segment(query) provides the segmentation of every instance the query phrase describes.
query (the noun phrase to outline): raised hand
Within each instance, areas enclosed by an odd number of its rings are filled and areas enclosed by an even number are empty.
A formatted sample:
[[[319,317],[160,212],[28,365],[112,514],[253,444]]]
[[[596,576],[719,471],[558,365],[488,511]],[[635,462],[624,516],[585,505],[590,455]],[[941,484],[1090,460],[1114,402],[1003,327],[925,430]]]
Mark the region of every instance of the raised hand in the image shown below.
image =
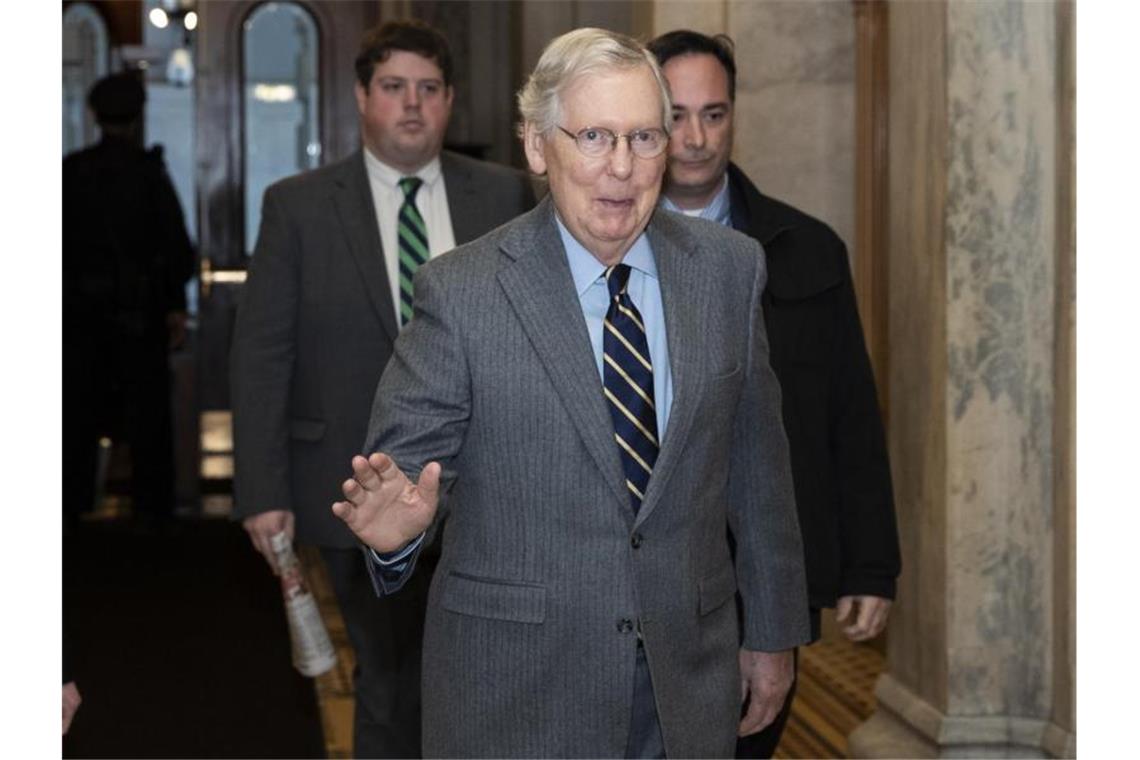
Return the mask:
[[[335,502],[332,506],[333,513],[345,522],[359,539],[380,553],[388,553],[398,550],[424,532],[434,519],[439,500],[440,464],[431,462],[422,470],[418,482],[413,484],[387,455],[375,452],[368,459],[358,455],[352,459],[353,477],[341,484],[346,500]]]

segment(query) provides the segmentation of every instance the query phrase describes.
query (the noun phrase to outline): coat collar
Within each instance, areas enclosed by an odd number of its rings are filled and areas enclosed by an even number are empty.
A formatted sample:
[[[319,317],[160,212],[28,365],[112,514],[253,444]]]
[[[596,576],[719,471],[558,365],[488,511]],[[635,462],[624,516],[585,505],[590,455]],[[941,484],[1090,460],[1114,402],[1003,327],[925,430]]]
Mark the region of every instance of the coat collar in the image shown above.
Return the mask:
[[[732,223],[734,228],[756,239],[765,247],[779,235],[788,230],[798,226],[799,220],[784,206],[763,195],[754,184],[735,163],[730,162],[727,169],[728,174]]]
[[[397,338],[398,328],[377,225],[375,207],[362,150],[358,150],[334,168],[332,200],[354,262],[358,269],[372,305],[385,331],[393,342]]]
[[[457,245],[461,245],[477,238],[487,231],[487,222],[477,213],[471,213],[477,206],[479,184],[473,178],[470,160],[458,154],[445,151],[440,154],[440,159],[454,236]]]
[[[592,348],[566,256],[555,222],[553,203],[548,195],[532,210],[513,223],[500,243],[500,249],[508,261],[496,276],[566,409],[580,438],[615,496],[625,505],[628,518],[628,497],[613,436],[612,425],[599,384]]]
[[[768,271],[768,279],[765,298],[776,297],[787,300],[799,300],[835,287],[847,276],[847,260],[845,255],[831,255],[834,250],[843,251],[842,242],[826,225],[787,204],[762,194],[736,165],[730,163],[728,170],[732,223],[734,228],[758,240],[764,248]]]
[[[674,472],[682,468],[680,457],[693,425],[702,391],[701,350],[704,345],[702,315],[708,314],[714,297],[712,281],[702,270],[701,244],[682,223],[683,216],[658,211],[654,216],[647,231],[657,264],[665,319],[674,393],[667,429],[635,525],[643,523],[659,503]]]

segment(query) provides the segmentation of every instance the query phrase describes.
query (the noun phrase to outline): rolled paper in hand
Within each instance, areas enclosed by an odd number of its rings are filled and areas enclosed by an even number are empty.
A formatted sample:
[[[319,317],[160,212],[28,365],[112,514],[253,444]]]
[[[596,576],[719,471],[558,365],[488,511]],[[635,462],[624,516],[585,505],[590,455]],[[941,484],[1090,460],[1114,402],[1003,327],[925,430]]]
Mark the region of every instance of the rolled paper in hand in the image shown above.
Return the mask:
[[[292,643],[293,664],[301,674],[309,677],[320,675],[331,669],[336,664],[336,654],[313,595],[305,583],[299,562],[288,536],[284,531],[271,537],[271,543],[279,573]]]

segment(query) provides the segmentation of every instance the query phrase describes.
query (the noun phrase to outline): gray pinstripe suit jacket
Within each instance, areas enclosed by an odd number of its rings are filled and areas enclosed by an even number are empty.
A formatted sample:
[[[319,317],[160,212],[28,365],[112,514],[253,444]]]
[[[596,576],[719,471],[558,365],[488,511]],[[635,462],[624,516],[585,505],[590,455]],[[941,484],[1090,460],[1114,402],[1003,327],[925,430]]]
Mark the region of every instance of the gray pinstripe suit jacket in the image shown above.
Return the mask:
[[[760,298],[765,282],[764,258],[756,241],[718,225],[658,211],[647,230],[660,275],[675,392],[667,430],[640,514],[633,516],[588,336],[549,197],[531,212],[422,267],[416,277],[416,316],[399,337],[374,401],[366,448],[388,452],[413,479],[428,461],[440,460],[449,490],[441,504],[442,554],[429,599],[424,643],[423,710],[425,756],[622,756],[629,733],[637,625],[643,636],[668,755],[678,757],[732,756],[740,707],[736,589],[744,596],[744,646],[773,652],[808,641],[807,595],[777,382],[769,367]],[[725,537],[730,525],[738,542],[735,570]]]

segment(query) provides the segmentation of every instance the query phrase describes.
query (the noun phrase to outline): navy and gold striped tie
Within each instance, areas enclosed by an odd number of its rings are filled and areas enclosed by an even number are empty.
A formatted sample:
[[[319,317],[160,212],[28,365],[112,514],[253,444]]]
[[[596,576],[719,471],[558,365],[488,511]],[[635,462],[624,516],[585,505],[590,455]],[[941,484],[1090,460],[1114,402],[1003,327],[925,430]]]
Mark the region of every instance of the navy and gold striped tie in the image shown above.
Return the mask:
[[[631,268],[624,263],[606,269],[605,275],[610,295],[610,303],[604,322],[603,357],[603,388],[610,412],[632,506],[635,514],[639,510],[659,449],[654,393],[653,370],[643,321],[627,292]]]
[[[423,218],[415,205],[415,196],[422,183],[421,179],[413,176],[400,179],[398,184],[404,195],[404,200],[398,212],[398,252],[400,295],[400,317],[401,325],[405,325],[411,320],[413,312],[413,278],[418,267],[430,258],[426,228]]]

